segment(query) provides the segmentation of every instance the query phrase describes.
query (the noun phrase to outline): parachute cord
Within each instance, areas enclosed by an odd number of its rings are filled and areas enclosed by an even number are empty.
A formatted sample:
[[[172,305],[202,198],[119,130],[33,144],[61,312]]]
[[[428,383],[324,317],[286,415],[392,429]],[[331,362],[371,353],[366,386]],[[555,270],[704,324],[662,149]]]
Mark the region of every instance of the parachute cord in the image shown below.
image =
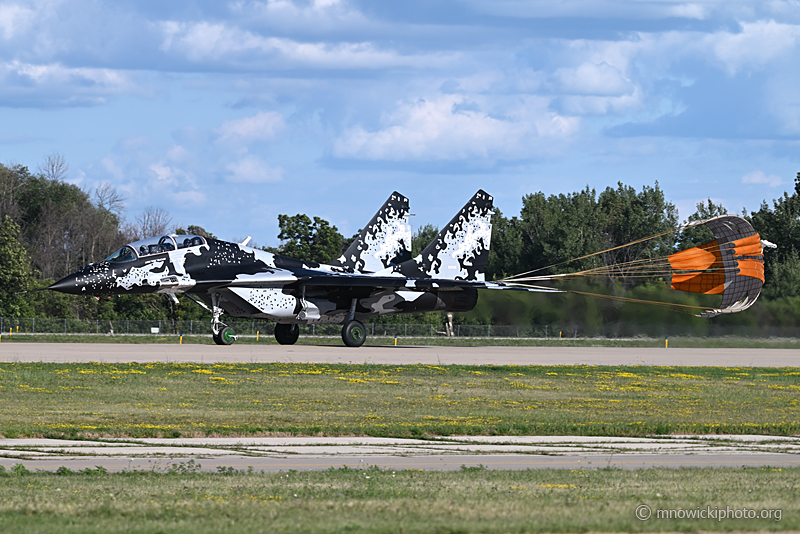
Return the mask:
[[[709,311],[716,308],[709,306],[706,307],[691,305],[687,305],[672,303],[666,303],[641,299],[635,299],[631,298],[577,291],[571,290],[567,290],[566,292],[603,299],[619,301],[653,305],[669,309],[676,311],[680,311],[693,314],[693,310]]]
[[[680,231],[683,227],[667,231],[647,237],[622,245],[614,247],[601,251],[589,254],[547,266],[529,271],[517,274],[502,280],[502,282],[511,282],[516,278],[544,270],[564,265],[573,262],[627,247]]]
[[[653,305],[671,310],[693,314],[697,311],[709,311],[715,309],[713,306],[700,306],[669,303],[624,297],[571,290],[558,290],[562,292],[574,294],[602,299],[643,304]],[[513,284],[522,287],[531,287],[536,288],[541,286],[537,286],[515,283]]]
[[[668,231],[622,245],[555,264],[514,275],[501,280],[501,282],[528,281],[541,281],[559,278],[587,276],[606,276],[618,271],[625,267],[639,266],[643,269],[650,267],[662,267],[667,270],[654,272],[653,276],[672,274],[673,270],[669,261],[664,258],[649,258],[624,262],[577,272],[533,277],[526,277],[526,275],[609,252],[637,244],[683,230],[692,225],[686,225],[674,230]],[[723,250],[724,243],[705,248],[700,252],[685,254],[682,258],[687,259]],[[695,272],[707,272],[721,268],[718,266],[707,270]],[[637,275],[624,275],[628,277]],[[685,271],[683,268],[678,270]]]

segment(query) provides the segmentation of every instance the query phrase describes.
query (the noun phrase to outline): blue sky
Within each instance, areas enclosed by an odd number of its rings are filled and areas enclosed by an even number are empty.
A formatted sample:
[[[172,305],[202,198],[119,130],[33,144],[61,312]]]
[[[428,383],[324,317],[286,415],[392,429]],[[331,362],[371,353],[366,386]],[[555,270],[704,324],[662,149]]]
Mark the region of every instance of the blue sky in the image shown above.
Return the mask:
[[[36,168],[48,154],[63,153],[70,165],[68,180],[88,189],[108,181],[125,194],[129,221],[148,206],[165,208],[178,225],[198,224],[227,240],[251,235],[258,244],[278,245],[277,215],[301,213],[323,217],[349,236],[363,226],[393,189],[411,198],[412,225],[445,224],[478,187],[489,191],[505,215],[518,214],[523,194],[573,192],[588,185],[599,190],[620,182],[640,188],[657,180],[685,219],[707,197],[734,211],[751,210],[793,188],[800,147],[800,1],[673,0],[408,0],[401,2],[354,0],[295,0],[179,2],[70,0],[0,1],[0,161]]]

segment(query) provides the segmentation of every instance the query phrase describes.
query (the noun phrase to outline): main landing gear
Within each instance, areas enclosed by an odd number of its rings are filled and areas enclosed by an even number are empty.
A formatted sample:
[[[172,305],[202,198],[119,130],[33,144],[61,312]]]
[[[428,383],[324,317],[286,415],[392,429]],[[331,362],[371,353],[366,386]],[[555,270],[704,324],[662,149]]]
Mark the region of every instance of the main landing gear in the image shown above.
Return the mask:
[[[352,320],[345,323],[342,330],[342,338],[345,344],[350,347],[359,347],[364,344],[367,332],[365,326],[360,322],[356,320]],[[282,345],[292,345],[296,343],[299,337],[300,330],[298,324],[276,324],[274,332],[275,338],[278,343]]]
[[[367,336],[367,332],[365,326],[361,322],[354,319],[357,301],[357,299],[353,298],[347,320],[345,322],[342,331],[342,339],[345,344],[350,347],[359,347],[363,345]]]
[[[295,344],[299,337],[300,330],[299,329],[299,325],[295,324],[276,324],[274,332],[275,337],[278,343],[282,345],[291,345]]]
[[[359,347],[363,345],[367,336],[367,332],[365,326],[360,322],[356,320],[350,320],[344,324],[342,331],[342,339],[345,344],[350,347]]]

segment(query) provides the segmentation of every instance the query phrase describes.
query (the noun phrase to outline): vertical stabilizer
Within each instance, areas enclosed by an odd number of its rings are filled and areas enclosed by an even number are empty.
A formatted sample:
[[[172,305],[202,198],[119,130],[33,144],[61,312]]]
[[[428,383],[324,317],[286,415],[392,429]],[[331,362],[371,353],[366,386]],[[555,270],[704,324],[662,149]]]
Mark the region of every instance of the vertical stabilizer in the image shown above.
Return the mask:
[[[342,256],[328,264],[351,272],[366,273],[379,271],[411,259],[411,230],[409,222],[409,202],[407,198],[395,191],[390,196]]]
[[[392,269],[405,276],[419,278],[436,278],[484,281],[484,268],[488,262],[492,228],[491,221],[493,198],[483,190],[479,190],[451,221],[423,251],[420,255]]]

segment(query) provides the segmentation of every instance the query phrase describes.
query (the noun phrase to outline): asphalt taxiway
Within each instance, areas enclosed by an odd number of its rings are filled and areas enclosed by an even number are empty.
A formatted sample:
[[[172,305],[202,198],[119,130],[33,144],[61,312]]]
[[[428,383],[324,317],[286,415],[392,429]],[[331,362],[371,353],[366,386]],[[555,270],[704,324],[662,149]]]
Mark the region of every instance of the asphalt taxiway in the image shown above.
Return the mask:
[[[273,344],[246,344],[226,346],[182,344],[40,343],[4,341],[0,344],[0,361],[19,362],[96,362],[119,363],[129,362],[224,363],[258,363],[277,362],[345,364],[358,364],[499,365],[623,365],[765,367],[800,367],[800,349],[740,349],[579,347],[518,347],[496,346],[480,347],[404,346],[365,346],[358,348],[350,348],[338,344],[281,346]]]

